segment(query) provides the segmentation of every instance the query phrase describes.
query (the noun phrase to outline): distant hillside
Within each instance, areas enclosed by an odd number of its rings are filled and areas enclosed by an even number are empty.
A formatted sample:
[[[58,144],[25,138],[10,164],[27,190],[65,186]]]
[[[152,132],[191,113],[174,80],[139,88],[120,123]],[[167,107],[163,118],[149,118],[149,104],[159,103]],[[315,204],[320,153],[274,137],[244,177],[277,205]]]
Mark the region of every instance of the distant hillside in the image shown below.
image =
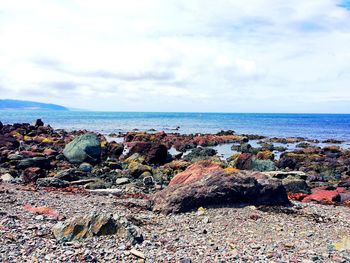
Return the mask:
[[[10,109],[27,110],[69,110],[66,107],[54,104],[41,103],[39,102],[28,101],[16,100],[7,99],[3,100],[0,100],[0,110]]]

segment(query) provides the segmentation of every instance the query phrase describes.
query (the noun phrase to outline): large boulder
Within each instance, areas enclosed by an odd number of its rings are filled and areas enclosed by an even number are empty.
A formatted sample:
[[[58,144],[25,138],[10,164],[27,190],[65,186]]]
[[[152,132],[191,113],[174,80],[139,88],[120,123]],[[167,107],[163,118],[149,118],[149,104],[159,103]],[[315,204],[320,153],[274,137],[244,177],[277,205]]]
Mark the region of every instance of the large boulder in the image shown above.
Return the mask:
[[[72,163],[94,162],[99,161],[101,156],[101,148],[100,143],[98,137],[94,134],[85,134],[75,138],[75,139],[66,145],[63,152],[65,157]]]
[[[59,242],[65,242],[75,240],[81,240],[97,236],[112,235],[116,235],[120,237],[125,239],[133,244],[141,243],[143,241],[143,237],[138,228],[129,222],[124,218],[103,213],[93,212],[84,216],[77,216],[62,222],[57,223],[52,230],[55,237]]]
[[[174,184],[155,194],[152,199],[153,203],[153,211],[166,214],[184,212],[203,206],[216,205],[225,205],[235,203],[240,203],[256,205],[287,205],[289,202],[286,191],[279,179],[272,179],[260,173],[254,172],[242,171],[238,173],[231,173],[224,171],[217,171],[219,172],[210,173],[198,179],[189,183]]]

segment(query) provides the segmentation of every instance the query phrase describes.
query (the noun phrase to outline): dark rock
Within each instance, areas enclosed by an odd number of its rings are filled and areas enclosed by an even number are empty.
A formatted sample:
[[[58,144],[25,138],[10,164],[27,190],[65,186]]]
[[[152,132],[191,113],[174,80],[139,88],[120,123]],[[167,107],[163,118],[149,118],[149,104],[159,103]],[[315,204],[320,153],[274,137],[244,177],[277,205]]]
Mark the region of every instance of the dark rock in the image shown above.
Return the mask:
[[[285,188],[288,193],[301,193],[310,194],[310,188],[305,181],[305,180],[300,179],[291,177],[290,176],[282,180],[282,184],[283,184]]]
[[[72,163],[92,162],[96,162],[100,160],[101,154],[101,148],[100,143],[98,137],[94,134],[85,134],[75,138],[73,141],[66,145],[63,152],[66,158]]]
[[[18,169],[25,169],[29,167],[36,167],[47,170],[51,168],[50,162],[47,158],[43,157],[34,157],[32,158],[27,158],[20,161],[17,166]]]
[[[249,153],[243,153],[238,156],[239,157],[235,160],[234,164],[237,169],[244,170],[251,170],[252,168],[252,161],[253,155]]]
[[[29,167],[25,169],[22,174],[22,179],[24,183],[29,183],[36,182],[38,178],[42,178],[46,176],[46,175],[45,171],[40,168],[36,167]]]
[[[226,131],[222,130],[215,135],[219,136],[234,135],[235,133],[236,132],[232,130],[228,130]]]
[[[44,122],[40,119],[38,119],[34,122],[34,126],[37,127],[44,126]]]
[[[184,212],[201,207],[205,207],[211,205],[225,205],[235,203],[240,203],[256,205],[285,205],[289,204],[287,194],[280,180],[276,179],[269,179],[260,173],[244,172],[237,174],[232,174],[224,172],[216,172],[218,173],[209,174],[203,177],[199,180],[188,184],[178,184],[170,186],[154,195],[152,199],[154,203],[153,210],[157,212],[161,212],[166,214]]]
[[[88,173],[92,171],[93,167],[91,164],[87,163],[81,163],[79,167],[79,169],[83,172],[84,172]]]
[[[15,149],[19,147],[20,145],[18,141],[14,138],[6,135],[0,135],[0,148],[2,147],[6,147],[8,149]]]
[[[296,160],[290,157],[286,156],[283,157],[279,160],[278,167],[283,169],[288,168],[292,170],[294,170],[296,168],[297,164]]]
[[[154,180],[152,176],[145,176],[143,179],[143,184],[146,186],[153,186],[154,184]]]
[[[168,152],[166,146],[162,144],[149,142],[133,142],[129,145],[130,147],[128,155],[129,156],[131,156],[136,153],[140,154],[140,155],[145,157],[145,161],[149,164],[162,164],[166,163],[168,156]]]
[[[45,178],[38,178],[36,181],[36,185],[42,187],[49,187],[62,188],[67,186],[68,184],[64,181],[58,178],[52,177],[49,177]]]
[[[84,176],[84,173],[80,171],[76,171],[78,170],[72,168],[72,169],[63,170],[58,172],[54,177],[65,181],[75,181],[80,179],[80,177]]]
[[[3,124],[0,120],[0,132],[3,128]]]

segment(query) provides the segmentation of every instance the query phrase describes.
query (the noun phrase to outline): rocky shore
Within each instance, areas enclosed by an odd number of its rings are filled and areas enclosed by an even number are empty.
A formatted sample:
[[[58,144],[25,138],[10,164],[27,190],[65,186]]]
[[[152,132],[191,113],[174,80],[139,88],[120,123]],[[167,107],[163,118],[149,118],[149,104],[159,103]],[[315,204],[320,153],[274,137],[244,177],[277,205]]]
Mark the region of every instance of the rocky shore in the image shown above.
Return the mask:
[[[103,135],[87,131],[74,131],[56,130],[39,120],[32,124],[0,124],[0,262],[9,262],[350,262],[350,223],[349,219],[350,191],[350,150],[339,141],[330,139],[322,142],[307,138],[268,138],[264,136],[237,134],[233,131],[222,131],[216,134],[198,134],[188,135],[153,131]],[[215,149],[218,145],[230,145],[233,154],[227,158],[222,158]],[[296,145],[291,150],[290,144]]]

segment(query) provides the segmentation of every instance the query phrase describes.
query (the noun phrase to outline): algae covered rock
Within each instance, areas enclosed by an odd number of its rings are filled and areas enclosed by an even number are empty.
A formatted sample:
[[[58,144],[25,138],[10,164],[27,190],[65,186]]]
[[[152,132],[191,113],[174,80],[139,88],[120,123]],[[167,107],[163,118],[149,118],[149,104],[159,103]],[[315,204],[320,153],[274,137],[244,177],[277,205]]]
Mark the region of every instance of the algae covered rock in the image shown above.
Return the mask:
[[[72,163],[95,162],[99,160],[101,155],[101,148],[100,143],[98,137],[94,134],[85,134],[75,138],[73,141],[72,141],[66,145],[63,152],[65,157]]]

